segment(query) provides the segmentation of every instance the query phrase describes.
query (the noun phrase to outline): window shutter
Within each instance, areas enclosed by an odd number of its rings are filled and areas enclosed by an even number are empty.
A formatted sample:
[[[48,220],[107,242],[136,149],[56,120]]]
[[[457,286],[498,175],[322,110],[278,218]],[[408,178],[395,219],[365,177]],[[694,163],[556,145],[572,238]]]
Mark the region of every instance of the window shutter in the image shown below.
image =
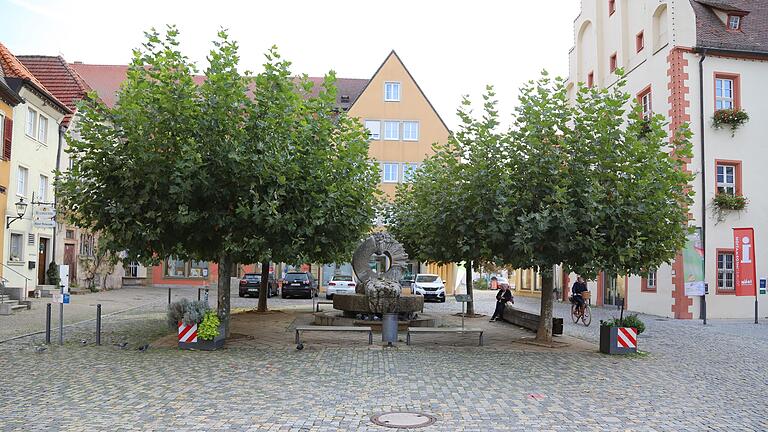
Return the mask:
[[[13,123],[12,119],[6,117],[5,119],[3,139],[3,149],[2,158],[6,160],[10,160],[11,158],[12,128]]]

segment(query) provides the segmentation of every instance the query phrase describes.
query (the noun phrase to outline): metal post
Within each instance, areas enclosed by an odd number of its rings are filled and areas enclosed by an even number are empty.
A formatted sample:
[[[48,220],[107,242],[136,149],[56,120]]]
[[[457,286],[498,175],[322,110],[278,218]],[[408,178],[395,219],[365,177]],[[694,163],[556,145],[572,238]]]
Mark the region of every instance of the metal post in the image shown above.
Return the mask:
[[[50,344],[51,342],[51,303],[46,304],[46,337],[45,335],[46,344]]]
[[[702,303],[703,325],[707,325],[707,310],[706,295],[707,295],[709,291],[708,287],[708,283],[705,282],[704,287],[705,287],[704,294],[702,297]]]
[[[170,306],[171,302],[171,288],[168,288],[168,303]]]
[[[200,301],[201,299],[201,288],[198,287],[197,290],[197,301]]]
[[[59,345],[63,345],[63,341],[64,337],[63,333],[64,307],[64,298],[63,300],[64,292],[64,285],[60,283],[60,292],[62,297],[61,299],[62,303],[60,303],[59,308]]]
[[[754,323],[757,324],[758,324],[758,315],[759,311],[758,306],[758,290],[756,287],[755,292],[756,292],[755,297],[755,304],[754,302],[755,310],[755,319]]]
[[[97,346],[101,345],[101,325],[102,305],[97,303],[96,329],[96,344]]]
[[[462,306],[462,329],[464,329],[464,325],[465,311],[465,302],[461,302]]]

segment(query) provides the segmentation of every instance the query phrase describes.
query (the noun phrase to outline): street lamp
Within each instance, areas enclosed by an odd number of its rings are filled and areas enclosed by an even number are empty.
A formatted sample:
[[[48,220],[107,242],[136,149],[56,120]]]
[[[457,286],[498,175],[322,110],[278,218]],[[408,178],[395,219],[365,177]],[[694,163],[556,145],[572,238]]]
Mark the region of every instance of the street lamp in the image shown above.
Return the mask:
[[[25,215],[28,204],[24,202],[24,198],[20,198],[20,201],[15,204],[16,209],[17,213],[17,217],[7,217],[7,221],[6,228],[9,228],[12,223],[17,220],[22,218]]]

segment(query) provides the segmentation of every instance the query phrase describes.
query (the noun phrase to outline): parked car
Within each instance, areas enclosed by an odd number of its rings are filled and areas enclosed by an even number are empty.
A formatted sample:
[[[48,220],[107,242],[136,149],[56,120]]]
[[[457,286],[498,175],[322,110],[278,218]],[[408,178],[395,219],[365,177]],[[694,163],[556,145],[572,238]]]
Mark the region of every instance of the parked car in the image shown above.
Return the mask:
[[[399,282],[402,288],[408,288],[412,287],[413,282],[415,278],[415,274],[408,274],[403,277]]]
[[[293,297],[302,297],[311,298],[318,295],[318,285],[316,280],[310,272],[288,272],[282,284],[282,298]]]
[[[239,283],[239,296],[244,297],[249,296],[258,297],[262,278],[261,274],[257,273],[246,273]],[[274,274],[269,273],[267,296],[270,297],[278,294],[278,286]]]
[[[350,275],[334,275],[329,282],[327,287],[326,294],[326,299],[331,300],[335,294],[354,294],[356,285],[352,276]]]
[[[432,274],[417,274],[412,285],[414,294],[423,295],[425,301],[429,299],[444,302],[446,301],[445,292],[445,287],[444,283],[438,275]]]
[[[496,276],[497,283],[495,287],[491,284],[489,285],[490,289],[494,289],[511,288],[511,287],[507,278],[499,276]]]

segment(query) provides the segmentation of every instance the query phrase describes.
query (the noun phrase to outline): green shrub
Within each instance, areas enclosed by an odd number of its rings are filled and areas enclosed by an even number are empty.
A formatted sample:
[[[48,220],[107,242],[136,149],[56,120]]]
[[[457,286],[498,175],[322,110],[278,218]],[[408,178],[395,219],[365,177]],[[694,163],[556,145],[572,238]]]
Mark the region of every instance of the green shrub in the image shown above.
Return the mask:
[[[473,283],[473,289],[484,290],[490,289],[489,288],[489,284],[487,280],[480,278],[482,279],[475,280]]]
[[[713,199],[713,203],[718,209],[723,210],[732,210],[739,211],[744,209],[748,203],[748,201],[745,197],[728,193],[717,193]]]
[[[220,321],[215,311],[209,309],[204,315],[201,323],[199,324],[197,332],[198,336],[199,337],[204,340],[212,340],[220,334],[219,331]]]
[[[58,287],[61,281],[60,278],[59,269],[55,261],[51,261],[51,262],[46,272],[46,277],[49,285],[52,285]]]
[[[210,309],[207,303],[200,301],[189,301],[186,297],[176,302],[169,304],[167,314],[167,320],[169,327],[174,328],[178,327],[178,322],[181,321],[188,325],[200,324],[202,322],[205,315]]]
[[[645,325],[643,321],[639,319],[638,314],[630,314],[623,318],[623,320],[616,318],[604,321],[601,321],[601,326],[614,327],[631,327],[636,329],[638,335],[645,331]]]

